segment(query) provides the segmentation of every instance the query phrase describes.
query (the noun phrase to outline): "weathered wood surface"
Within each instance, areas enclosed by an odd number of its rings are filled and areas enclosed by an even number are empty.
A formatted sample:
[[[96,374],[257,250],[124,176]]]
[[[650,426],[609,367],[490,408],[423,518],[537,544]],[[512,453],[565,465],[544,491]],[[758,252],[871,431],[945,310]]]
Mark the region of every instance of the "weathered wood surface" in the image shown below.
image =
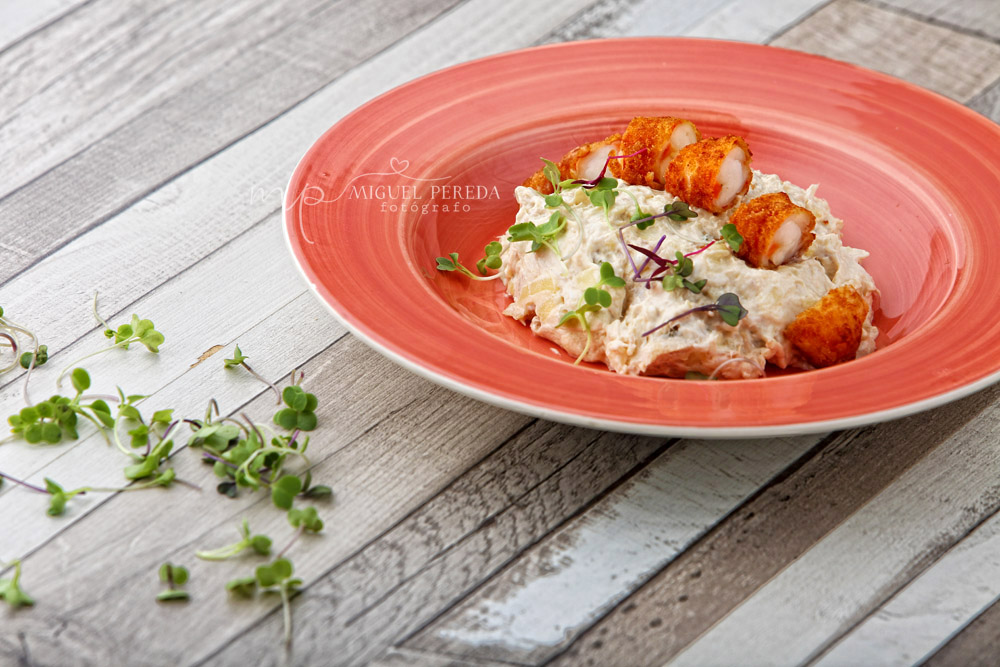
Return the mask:
[[[264,422],[273,410],[273,395],[244,373],[222,371],[219,353],[240,342],[261,374],[278,381],[299,365],[324,403],[310,452],[316,478],[336,488],[335,502],[320,505],[326,535],[297,542],[291,553],[304,590],[293,602],[296,630],[292,653],[280,651],[280,605],[272,597],[244,603],[227,598],[221,584],[258,563],[252,556],[221,564],[194,560],[193,550],[229,542],[241,517],[282,543],[292,531],[263,493],[229,501],[214,494],[211,469],[182,447],[172,458],[180,476],[206,488],[78,496],[62,518],[44,517],[45,498],[8,484],[0,488],[0,559],[24,558],[24,585],[39,601],[31,610],[0,609],[0,664],[320,664],[439,665],[716,663],[829,664],[988,664],[996,654],[999,472],[993,448],[998,421],[996,388],[907,420],[838,434],[765,442],[710,443],[626,437],[538,421],[462,398],[406,373],[347,335],[303,287],[281,246],[277,197],[255,197],[282,187],[300,154],[323,130],[356,106],[399,83],[455,62],[537,43],[618,35],[681,34],[772,43],[847,59],[934,88],[996,119],[1000,72],[997,13],[987,1],[748,0],[536,3],[432,0],[419,3],[203,3],[132,6],[123,0],[45,1],[0,10],[0,157],[0,287],[0,302],[10,315],[44,332],[53,360],[34,377],[33,395],[47,395],[61,366],[104,342],[89,310],[94,290],[101,291],[101,313],[116,322],[136,312],[153,319],[169,338],[159,357],[137,350],[88,361],[97,389],[150,392],[149,404],[197,416],[210,395]],[[124,457],[94,435],[60,447],[0,446],[0,470],[36,481],[118,486]],[[179,608],[155,605],[156,567],[168,558],[192,567],[192,602]],[[11,374],[0,388],[2,414],[19,408],[19,377]]]
[[[407,643],[407,647],[469,658],[486,658],[521,664],[539,664],[559,652],[616,603],[648,579],[757,490],[816,444],[815,435],[791,439],[778,439],[749,448],[745,441],[686,441],[661,454],[642,473],[601,500],[584,515],[551,534],[500,575]]]
[[[58,21],[78,6],[84,4],[85,0],[38,0],[31,2],[8,3],[4,6],[3,19],[0,23],[0,51],[7,49],[17,41],[29,38],[33,33],[44,28],[48,24]]]
[[[180,68],[186,74],[165,80],[161,90],[150,91],[144,105],[112,78],[108,86],[90,91],[94,106],[110,104],[109,96],[125,98],[120,109],[101,109],[102,125],[82,115],[88,131],[102,136],[76,140],[80,127],[49,151],[39,151],[37,146],[53,140],[49,126],[33,124],[37,112],[13,110],[28,126],[18,159],[30,161],[26,170],[37,178],[0,200],[0,220],[4,221],[3,245],[0,249],[0,284],[74,237],[129,206],[163,184],[279,116],[338,77],[427,22],[451,5],[444,0],[430,0],[419,3],[360,4],[349,2],[327,2],[322,11],[304,11],[300,21],[280,30],[267,21],[244,37],[245,42],[232,38],[207,41],[217,47],[212,56],[196,60],[197,67]],[[139,46],[131,57],[142,65],[127,73],[146,87],[148,69],[164,70],[162,60],[183,65],[188,61],[161,49],[151,52]],[[69,100],[51,105],[60,118],[77,118],[76,108],[94,109],[80,103],[91,89],[77,87]],[[31,63],[32,40],[4,55]],[[183,11],[168,25],[172,32],[187,33]],[[84,26],[98,33],[96,48],[110,49],[101,39],[103,23]],[[404,80],[380,78],[378,92]],[[59,37],[50,57],[56,58],[68,37]],[[0,127],[0,142],[9,143],[2,134],[6,127],[18,128],[12,119]],[[33,156],[40,152],[46,162],[33,169]],[[287,153],[293,165],[308,143],[300,150]],[[286,145],[271,143],[271,150],[285,154]],[[1,195],[20,184],[12,182],[0,187]],[[324,119],[326,128],[339,117],[328,113]],[[113,62],[121,62],[120,49],[114,49]],[[42,33],[59,32],[58,22]],[[127,34],[138,45],[146,42],[138,36]],[[210,3],[192,3],[202,8],[215,7]],[[234,27],[246,26],[248,21],[235,21]],[[279,164],[286,176],[291,167]]]
[[[951,0],[866,0],[875,6],[899,11],[921,20],[934,24],[1000,41],[1000,9],[993,0],[965,0],[958,2]]]
[[[930,24],[900,13],[885,10],[854,0],[838,0],[827,5],[770,43],[778,46],[811,52],[885,72],[938,92],[961,102],[966,102],[985,87],[1000,77],[1000,43]]]

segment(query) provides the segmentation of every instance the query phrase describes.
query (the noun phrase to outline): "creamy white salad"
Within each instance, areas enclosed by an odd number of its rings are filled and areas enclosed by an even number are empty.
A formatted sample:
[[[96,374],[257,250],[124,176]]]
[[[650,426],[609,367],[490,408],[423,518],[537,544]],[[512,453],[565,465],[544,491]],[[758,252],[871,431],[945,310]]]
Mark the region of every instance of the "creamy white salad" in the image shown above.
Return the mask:
[[[868,309],[857,357],[873,352],[878,331],[872,323],[874,281],[859,263],[869,254],[841,243],[842,221],[833,216],[826,201],[816,196],[817,185],[805,189],[754,169],[750,189],[721,215],[690,206],[696,217],[678,221],[660,216],[644,229],[629,224],[639,210],[647,214],[659,213],[678,199],[661,190],[618,182],[614,204],[607,209],[593,203],[583,187],[562,191],[563,207],[547,206],[545,196],[525,186],[514,190],[520,207],[514,224],[530,222],[542,226],[557,209],[565,216],[565,227],[551,244],[532,251],[532,241],[509,241],[507,233],[500,237],[502,265],[499,276],[513,300],[504,313],[530,326],[537,335],[555,342],[576,358],[605,364],[618,374],[682,376],[693,373],[725,378],[759,378],[768,362],[780,367],[813,368],[782,333],[787,325],[834,288],[851,284],[866,301]],[[801,256],[776,268],[755,268],[735,255],[729,243],[722,238],[723,228],[739,204],[765,194],[785,192],[793,203],[809,210],[816,217],[815,239]],[[668,291],[660,280],[636,281],[649,276],[656,265],[634,248],[624,249],[621,241],[673,260],[678,252],[689,257],[693,265],[685,281],[700,288],[700,293],[680,286]],[[584,304],[584,291],[601,283],[601,265],[607,262],[625,286],[600,285],[611,297],[610,305],[585,312],[586,324],[567,314]],[[728,324],[717,310],[693,311],[662,327],[668,320],[698,307],[709,306],[726,293],[737,295],[746,314],[734,324]]]

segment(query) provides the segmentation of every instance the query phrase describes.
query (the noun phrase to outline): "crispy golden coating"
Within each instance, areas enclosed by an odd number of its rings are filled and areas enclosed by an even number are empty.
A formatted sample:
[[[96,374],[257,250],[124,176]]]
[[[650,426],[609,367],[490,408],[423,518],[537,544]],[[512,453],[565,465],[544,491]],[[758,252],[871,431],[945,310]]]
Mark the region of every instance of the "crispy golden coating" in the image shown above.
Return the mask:
[[[760,268],[769,268],[775,266],[774,256],[781,251],[778,231],[791,217],[791,222],[798,224],[801,234],[798,247],[785,254],[787,260],[808,249],[814,239],[815,216],[807,209],[793,204],[786,193],[779,192],[759,196],[739,206],[730,219],[745,240],[736,254],[752,266]]]
[[[629,155],[646,148],[643,153],[632,157],[611,161],[610,170],[615,177],[635,185],[644,185],[658,189],[663,189],[663,172],[665,167],[675,156],[677,152],[671,141],[674,131],[681,125],[688,124],[699,140],[700,134],[694,124],[686,120],[673,117],[635,117],[630,122],[622,136],[619,154]]]
[[[615,134],[601,141],[593,142],[575,148],[568,152],[557,164],[562,179],[573,178],[580,178],[581,164],[591,153],[606,146],[619,143],[623,135]],[[532,188],[544,195],[550,194],[554,191],[552,185],[545,176],[542,167],[521,184],[525,187]],[[617,162],[613,159],[612,163]]]
[[[680,150],[666,170],[664,189],[690,205],[697,206],[713,213],[719,213],[726,209],[739,196],[746,193],[749,188],[751,177],[747,176],[742,186],[730,201],[721,206],[716,203],[722,191],[723,184],[719,179],[719,172],[731,150],[737,146],[741,148],[745,155],[746,174],[750,172],[751,152],[744,139],[733,135],[723,137],[703,139]]]
[[[845,285],[829,291],[819,302],[802,312],[784,329],[784,335],[803,355],[815,367],[826,367],[855,358],[861,339],[863,327],[868,311],[868,304],[852,285]]]

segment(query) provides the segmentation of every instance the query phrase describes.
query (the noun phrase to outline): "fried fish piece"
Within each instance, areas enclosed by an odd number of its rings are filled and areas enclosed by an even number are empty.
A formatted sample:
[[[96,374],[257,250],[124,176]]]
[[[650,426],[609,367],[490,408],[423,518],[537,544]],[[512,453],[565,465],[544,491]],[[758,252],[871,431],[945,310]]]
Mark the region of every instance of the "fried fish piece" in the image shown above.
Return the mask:
[[[807,209],[794,204],[785,192],[762,195],[744,203],[737,208],[730,220],[745,240],[736,254],[752,266],[759,268],[774,268],[785,263],[808,249],[815,237],[813,230],[816,222],[814,214]]]
[[[802,354],[815,367],[825,367],[850,360],[856,357],[869,307],[867,300],[850,284],[832,289],[815,304],[802,312],[785,328],[784,335]]]
[[[663,189],[665,172],[668,166],[681,149],[698,141],[702,137],[697,128],[691,121],[674,117],[635,117],[629,123],[621,138],[620,155],[631,156],[613,160],[610,164],[610,170],[615,177],[634,185],[645,185],[652,188]]]
[[[713,213],[720,213],[732,206],[738,196],[745,194],[749,189],[752,177],[751,165],[751,152],[744,139],[733,134],[724,137],[703,139],[681,149],[667,167],[664,180],[664,189],[690,205],[697,206]]]

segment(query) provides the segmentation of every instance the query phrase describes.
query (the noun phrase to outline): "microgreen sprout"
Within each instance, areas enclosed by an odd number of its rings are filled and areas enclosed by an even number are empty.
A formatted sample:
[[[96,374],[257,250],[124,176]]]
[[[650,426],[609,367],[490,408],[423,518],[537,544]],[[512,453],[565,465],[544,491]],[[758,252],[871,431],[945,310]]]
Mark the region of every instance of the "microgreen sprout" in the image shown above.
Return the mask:
[[[647,336],[679,319],[697,312],[718,312],[725,323],[731,326],[735,326],[749,313],[741,304],[737,295],[732,293],[723,293],[714,303],[692,308],[673,317],[650,330],[643,333],[642,336]]]
[[[311,471],[306,471],[303,481],[303,488],[299,495],[306,498],[315,499],[331,498],[333,494],[331,487],[324,485],[312,485],[312,478]]]
[[[734,253],[739,251],[744,239],[734,224],[728,223],[721,228],[721,236],[724,241],[725,240]]]
[[[62,379],[68,370],[81,361],[117,348],[128,350],[130,345],[138,343],[144,346],[152,353],[158,353],[159,347],[165,339],[162,333],[156,330],[152,321],[147,319],[141,319],[133,313],[130,323],[121,325],[116,329],[112,329],[97,311],[97,294],[95,294],[94,305],[94,315],[105,327],[104,336],[114,340],[113,344],[88,354],[68,365],[59,374],[56,381],[57,387],[61,387]]]
[[[266,556],[270,554],[272,542],[270,538],[264,535],[255,535],[251,533],[247,519],[243,519],[240,529],[241,540],[232,544],[212,550],[205,550],[196,552],[196,556],[204,560],[223,560],[234,557],[249,548],[260,555]]]
[[[698,249],[686,254],[676,251],[674,260],[659,256],[656,251],[660,248],[659,242],[653,250],[630,244],[629,246],[644,255],[647,261],[653,261],[657,266],[648,278],[639,278],[635,282],[646,282],[648,288],[653,280],[661,279],[664,290],[671,291],[679,287],[683,287],[694,293],[700,293],[707,283],[705,279],[691,282],[687,279],[693,272],[694,265],[691,257],[702,252],[716,242],[712,241]],[[647,265],[644,261],[643,268]]]
[[[18,363],[23,364],[26,359],[28,364],[24,367],[27,371],[22,388],[22,393],[25,404],[31,403],[28,391],[28,385],[34,367],[46,361],[48,356],[46,346],[44,354],[41,354],[43,346],[40,345],[37,335],[25,327],[11,321],[4,316],[4,309],[0,306],[0,333],[5,346],[9,346],[16,363],[12,364],[0,369],[0,374],[14,369]],[[18,356],[19,345],[18,340],[18,335],[26,336],[30,341],[30,350]]]
[[[215,474],[224,480],[216,487],[219,492],[230,497],[237,497],[239,487],[257,489],[263,486],[272,487],[274,480],[281,480],[285,459],[290,455],[298,456],[308,467],[309,461],[305,454],[309,441],[308,437],[299,442],[300,428],[287,435],[274,435],[267,446],[261,430],[244,415],[248,426],[240,431],[246,435],[241,439],[238,432],[234,439],[225,440],[225,436],[220,435],[221,427],[200,441],[197,445],[206,449],[211,438],[218,437],[220,446],[224,440],[225,445],[203,455],[205,459],[212,461]],[[311,410],[315,408],[316,400],[312,394],[307,394],[296,384],[284,389],[293,407],[288,408],[297,422],[301,419],[306,426],[315,427],[315,415]],[[200,425],[196,434],[210,430],[214,423]],[[296,477],[298,488],[292,495],[298,494],[304,486]],[[295,482],[282,482],[289,485]],[[301,403],[305,396],[305,405]]]
[[[22,436],[29,444],[58,444],[64,436],[69,439],[78,439],[78,434],[76,428],[78,415],[91,421],[109,444],[111,444],[105,429],[110,428],[115,424],[111,416],[111,409],[103,398],[94,398],[88,403],[82,402],[90,399],[82,394],[90,387],[90,376],[83,368],[75,368],[71,377],[76,394],[71,398],[57,394],[35,405],[23,408],[16,414],[8,417],[8,422],[14,435]]]
[[[11,607],[16,608],[23,606],[30,606],[34,604],[34,600],[27,594],[23,590],[20,586],[21,570],[21,562],[19,558],[8,565],[14,568],[13,576],[8,579],[0,579],[0,598],[6,601]]]
[[[289,559],[281,557],[271,563],[257,567],[253,576],[243,577],[231,580],[226,585],[226,589],[235,594],[245,597],[252,597],[257,590],[264,592],[275,592],[281,595],[283,608],[284,636],[284,642],[286,646],[290,645],[292,636],[292,624],[291,619],[290,596],[302,583],[301,579],[293,578],[293,565]]]
[[[276,396],[277,404],[281,404],[281,394],[276,385],[259,374],[250,367],[246,362],[247,357],[242,352],[238,344],[235,347],[234,357],[230,359],[224,359],[224,367],[227,369],[232,368],[237,366],[241,366],[249,372],[254,377],[271,388]]]
[[[502,244],[497,241],[493,241],[485,246],[484,251],[485,256],[478,261],[476,265],[478,271],[484,276],[488,275],[487,269],[498,270],[502,265],[502,259],[500,255],[502,251]]]
[[[535,252],[544,247],[550,249],[556,256],[562,258],[555,239],[566,229],[566,218],[560,211],[554,211],[548,221],[540,225],[536,225],[530,221],[513,225],[508,230],[508,242],[531,241],[531,247],[529,252]]]
[[[280,410],[273,416],[273,421],[280,426],[288,430],[312,431],[316,428],[317,422],[315,411],[318,405],[318,400],[314,394],[305,392],[299,385],[292,385],[285,388],[282,392],[282,399],[287,407]]]
[[[22,368],[27,369],[32,367],[32,363],[36,367],[43,365],[48,361],[48,349],[46,345],[39,345],[37,352],[24,352],[19,358],[19,364]]]
[[[597,312],[612,305],[612,297],[609,292],[600,288],[605,285],[612,287],[625,287],[625,280],[615,274],[613,266],[607,262],[603,262],[600,268],[600,279],[597,284],[585,290],[576,308],[564,314],[556,326],[560,327],[572,320],[578,321],[586,333],[587,338],[584,348],[573,364],[578,365],[585,357],[592,343],[592,332],[586,314],[593,312]]]
[[[287,510],[291,509],[295,496],[301,492],[302,488],[302,481],[298,476],[292,475],[284,475],[271,484],[272,502],[276,507]]]
[[[168,562],[161,565],[159,569],[159,577],[162,582],[166,583],[167,589],[159,593],[156,597],[157,600],[162,602],[171,601],[187,601],[190,597],[188,593],[177,587],[185,585],[189,577],[188,571],[185,567],[172,564]]]
[[[50,478],[45,478],[45,487],[43,488],[11,476],[5,473],[0,473],[0,481],[5,478],[25,488],[40,494],[46,494],[50,496],[49,506],[46,513],[52,516],[59,516],[63,514],[69,500],[78,495],[83,495],[89,492],[100,492],[113,493],[135,491],[158,486],[169,486],[176,478],[175,471],[171,468],[159,474],[153,479],[143,483],[120,488],[110,488],[86,486],[67,491],[60,485]]]
[[[474,280],[483,281],[493,280],[500,277],[500,273],[487,276],[485,268],[498,269],[502,266],[502,260],[499,255],[503,247],[498,242],[494,241],[486,245],[484,249],[484,257],[477,262],[476,267],[482,275],[477,275],[460,263],[458,252],[452,252],[446,257],[436,257],[437,269],[445,272],[457,271]]]

